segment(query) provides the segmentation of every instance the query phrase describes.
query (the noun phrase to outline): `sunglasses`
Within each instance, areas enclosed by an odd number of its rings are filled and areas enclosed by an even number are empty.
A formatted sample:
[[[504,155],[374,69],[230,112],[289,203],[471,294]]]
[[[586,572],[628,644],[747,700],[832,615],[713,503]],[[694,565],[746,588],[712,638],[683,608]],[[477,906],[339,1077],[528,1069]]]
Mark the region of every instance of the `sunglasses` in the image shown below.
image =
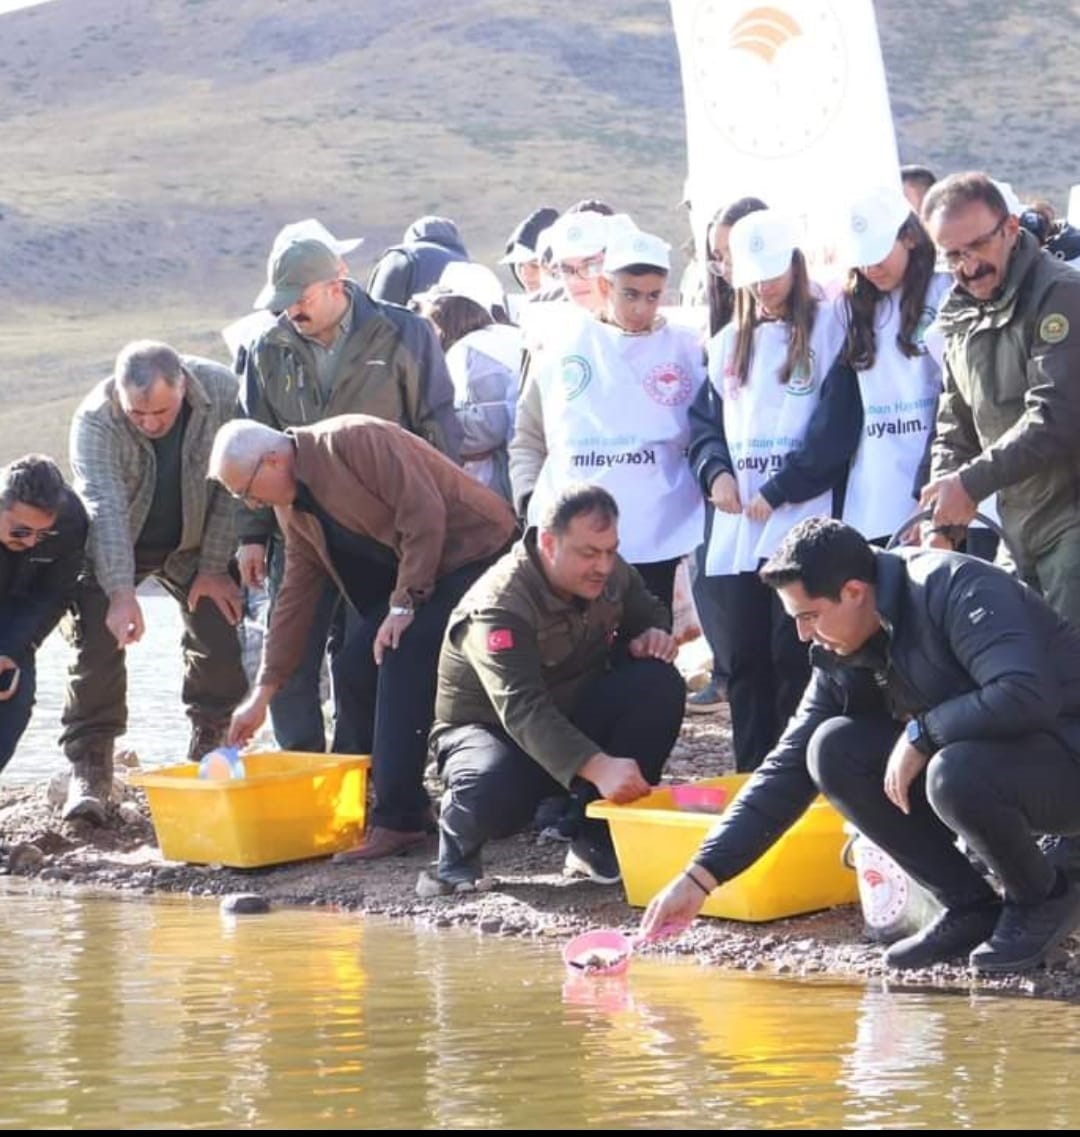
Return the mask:
[[[260,500],[251,496],[251,488],[263,464],[266,455],[264,454],[257,459],[250,476],[243,490],[229,492],[233,498],[242,502],[249,508],[259,508],[262,504]]]
[[[9,527],[9,536],[17,540],[26,540],[32,537],[36,540],[43,540],[54,537],[58,535],[58,530],[54,529],[36,529],[27,525],[16,524]]]

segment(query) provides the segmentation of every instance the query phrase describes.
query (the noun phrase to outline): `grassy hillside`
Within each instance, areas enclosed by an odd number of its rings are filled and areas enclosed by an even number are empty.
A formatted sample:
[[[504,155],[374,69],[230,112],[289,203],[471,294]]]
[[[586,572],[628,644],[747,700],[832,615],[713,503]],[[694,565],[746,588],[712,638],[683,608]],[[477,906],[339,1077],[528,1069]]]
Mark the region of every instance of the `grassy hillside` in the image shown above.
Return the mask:
[[[678,202],[685,168],[681,86],[668,6],[661,0],[538,0],[526,3],[345,0],[151,0],[60,0],[0,18],[0,314],[0,462],[33,446],[62,455],[72,406],[126,340],[143,334],[167,338],[181,348],[223,357],[218,328],[247,309],[262,279],[266,248],[281,223],[315,214],[342,236],[364,234],[368,242],[352,262],[356,274],[417,215],[436,211],[455,218],[474,257],[493,260],[516,219],[539,203],[563,206],[584,195],[601,195],[676,242],[687,234]],[[984,164],[1022,189],[1047,193],[1060,204],[1072,177],[1080,111],[1069,89],[1080,69],[1079,2],[987,6],[944,0],[930,7],[883,0],[877,7],[903,159],[925,161],[940,171]]]

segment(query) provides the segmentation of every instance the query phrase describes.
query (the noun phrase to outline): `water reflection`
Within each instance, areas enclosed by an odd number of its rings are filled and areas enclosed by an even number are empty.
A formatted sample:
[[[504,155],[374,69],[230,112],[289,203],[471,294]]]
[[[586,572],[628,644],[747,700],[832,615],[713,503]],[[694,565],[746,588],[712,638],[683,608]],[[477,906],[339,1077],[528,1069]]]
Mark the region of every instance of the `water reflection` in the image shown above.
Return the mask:
[[[693,965],[639,956],[624,979],[596,981],[564,973],[556,943],[505,942],[464,933],[426,932],[328,912],[285,911],[258,918],[223,919],[212,902],[39,897],[11,885],[0,900],[1,970],[5,1013],[0,1022],[0,1126],[15,1127],[452,1128],[1070,1127],[1080,1119],[1080,1093],[1073,1081],[1080,1011],[1065,1005],[784,982],[719,974]]]

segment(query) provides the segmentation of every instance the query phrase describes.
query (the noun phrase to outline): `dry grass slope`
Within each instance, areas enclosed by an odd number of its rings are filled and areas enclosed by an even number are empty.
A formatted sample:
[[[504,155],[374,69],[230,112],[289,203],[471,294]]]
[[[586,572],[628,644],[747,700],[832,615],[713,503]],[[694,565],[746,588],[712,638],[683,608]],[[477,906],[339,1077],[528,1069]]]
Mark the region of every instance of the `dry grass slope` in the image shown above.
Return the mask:
[[[364,233],[368,242],[353,269],[363,276],[371,257],[422,212],[455,217],[474,256],[492,260],[513,223],[537,203],[564,205],[584,195],[602,195],[677,242],[686,234],[678,207],[685,162],[678,63],[667,5],[658,0],[536,0],[528,5],[468,0],[447,7],[424,0],[304,0],[157,0],[150,6],[112,0],[58,0],[2,19],[0,30],[0,120],[6,160],[0,171],[0,462],[33,447],[63,455],[71,409],[124,341],[140,334],[165,337],[184,349],[224,357],[217,329],[247,308],[260,283],[266,247],[281,223],[314,214],[342,234]],[[877,6],[903,158],[927,162],[939,170],[986,164],[1020,188],[1064,200],[1080,120],[1069,86],[1080,69],[1079,3],[1042,0],[990,7],[952,0],[918,9],[901,0],[879,0]]]

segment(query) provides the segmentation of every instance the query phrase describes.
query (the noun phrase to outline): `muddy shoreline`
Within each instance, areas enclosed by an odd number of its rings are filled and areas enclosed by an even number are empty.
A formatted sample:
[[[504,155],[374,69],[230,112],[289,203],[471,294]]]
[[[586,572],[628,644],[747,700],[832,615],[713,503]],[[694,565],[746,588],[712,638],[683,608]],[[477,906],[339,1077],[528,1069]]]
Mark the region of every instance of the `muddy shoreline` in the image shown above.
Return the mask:
[[[560,872],[566,847],[530,832],[490,844],[485,868],[499,883],[491,892],[420,900],[414,893],[417,876],[435,854],[435,843],[405,855],[367,864],[338,864],[322,859],[248,871],[163,861],[142,792],[125,784],[121,770],[107,828],[60,821],[48,784],[0,787],[0,874],[19,877],[37,891],[60,894],[90,890],[138,895],[177,894],[213,898],[245,893],[260,895],[272,906],[317,907],[410,920],[429,927],[467,927],[487,935],[535,937],[551,941],[553,956],[562,942],[576,933],[601,926],[634,930],[641,912],[627,905],[622,888],[565,879]],[[882,966],[881,947],[866,938],[859,908],[853,906],[760,924],[701,918],[676,940],[647,947],[646,952],[696,958],[703,966],[774,974],[958,991],[996,992],[1080,1002],[1080,944],[1072,939],[1050,966],[1024,975],[978,979],[962,966],[942,966],[901,975]],[[722,714],[688,717],[666,775],[675,780],[730,772],[727,717]]]

